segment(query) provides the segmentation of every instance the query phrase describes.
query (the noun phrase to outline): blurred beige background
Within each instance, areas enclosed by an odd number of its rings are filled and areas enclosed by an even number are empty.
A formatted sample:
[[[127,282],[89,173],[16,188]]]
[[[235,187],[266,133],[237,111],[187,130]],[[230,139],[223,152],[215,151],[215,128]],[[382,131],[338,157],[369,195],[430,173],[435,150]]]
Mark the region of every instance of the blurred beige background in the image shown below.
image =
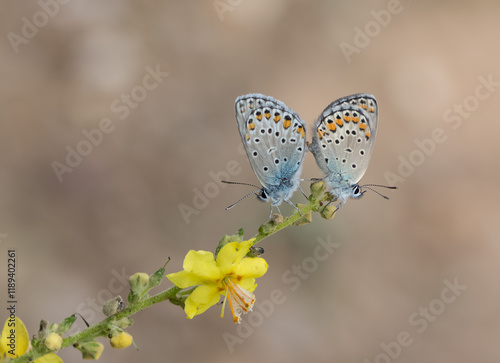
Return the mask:
[[[307,122],[309,140],[314,119],[333,99],[356,92],[374,93],[380,104],[379,132],[371,164],[361,183],[396,184],[400,190],[383,192],[390,196],[389,202],[370,192],[359,201],[349,201],[333,221],[320,220],[316,214],[311,225],[287,229],[263,242],[270,267],[256,291],[258,301],[269,300],[274,290],[283,296],[266,317],[260,312],[245,316],[246,328],[235,326],[229,317],[219,319],[219,306],[189,321],[181,309],[164,302],[136,315],[131,332],[140,350],[114,351],[104,339],[103,362],[173,361],[180,362],[266,362],[275,361],[304,362],[499,362],[500,337],[499,150],[498,106],[500,98],[499,3],[494,1],[460,2],[406,1],[234,1],[68,1],[22,2],[9,0],[0,3],[0,169],[1,297],[5,306],[7,248],[18,249],[18,313],[34,335],[41,317],[55,323],[78,310],[93,324],[103,318],[92,306],[115,293],[128,294],[120,276],[140,271],[152,273],[171,256],[167,272],[179,271],[188,249],[214,250],[220,237],[243,227],[250,238],[268,215],[270,206],[249,198],[228,212],[223,209],[251,190],[242,186],[216,187],[212,178],[231,168],[231,180],[258,183],[245,156],[238,151],[241,144],[234,117],[234,99],[243,93],[260,92],[282,100]],[[88,154],[57,178],[53,162],[65,164],[69,148]],[[323,262],[314,258],[319,238],[337,245]],[[305,160],[303,178],[322,176],[311,154]],[[66,348],[60,355],[67,362],[81,361],[78,351]],[[195,190],[209,192],[205,205],[192,206]],[[181,204],[197,209],[186,219],[179,210]],[[86,141],[85,132],[94,135],[95,147]],[[304,198],[297,192],[292,200],[303,203]],[[293,210],[285,204],[281,210],[288,215]],[[166,74],[146,76],[156,69]],[[98,138],[100,124],[107,132]]]

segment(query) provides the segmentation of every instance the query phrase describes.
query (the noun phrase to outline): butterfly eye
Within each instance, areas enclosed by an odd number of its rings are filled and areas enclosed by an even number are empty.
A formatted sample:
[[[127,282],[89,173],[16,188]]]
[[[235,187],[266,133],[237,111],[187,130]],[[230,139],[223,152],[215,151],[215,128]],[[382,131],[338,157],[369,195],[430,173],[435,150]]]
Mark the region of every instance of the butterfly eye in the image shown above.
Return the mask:
[[[266,190],[264,189],[263,188],[259,194],[259,199],[261,199],[263,201],[267,201],[269,197],[269,196]]]
[[[361,188],[357,185],[355,185],[353,189],[353,195],[354,197],[358,197],[358,196],[362,195],[361,190]]]

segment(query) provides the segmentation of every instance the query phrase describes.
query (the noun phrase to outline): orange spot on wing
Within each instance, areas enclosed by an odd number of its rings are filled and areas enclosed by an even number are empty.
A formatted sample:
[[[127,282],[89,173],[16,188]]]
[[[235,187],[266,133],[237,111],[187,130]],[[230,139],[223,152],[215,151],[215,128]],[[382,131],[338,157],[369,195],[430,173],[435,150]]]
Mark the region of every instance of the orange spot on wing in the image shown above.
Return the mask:
[[[360,131],[361,130],[366,130],[366,124],[360,123],[362,124],[359,124]]]
[[[281,119],[282,118],[278,115],[276,115],[275,117],[274,115],[274,120],[275,122],[279,122]]]
[[[305,132],[303,127],[301,126],[299,126],[296,131],[301,134],[301,137],[304,137],[305,136]]]
[[[359,115],[358,117],[354,117],[353,115],[352,120],[352,122],[356,123],[359,122]]]
[[[248,129],[251,130],[255,129],[255,124],[252,122],[251,121],[248,125]]]
[[[250,139],[250,135],[248,134],[246,134],[246,140],[248,141]]]
[[[327,123],[328,130],[329,128],[331,131],[335,131],[336,129],[336,124],[332,122],[333,123]]]
[[[283,123],[283,127],[286,129],[290,127],[291,125],[291,120],[289,120],[285,119]]]
[[[336,119],[335,121],[337,125],[341,127],[343,126],[343,122],[342,119]]]
[[[370,132],[366,132],[366,134],[365,134],[367,139],[370,138],[370,134],[371,136]]]
[[[346,116],[344,115],[343,117],[344,121],[349,122],[353,119],[352,118],[351,116]]]
[[[264,116],[268,119],[271,117],[271,113],[269,112],[265,112]]]
[[[260,121],[262,120],[262,114],[258,114],[260,115],[256,115],[255,118]]]

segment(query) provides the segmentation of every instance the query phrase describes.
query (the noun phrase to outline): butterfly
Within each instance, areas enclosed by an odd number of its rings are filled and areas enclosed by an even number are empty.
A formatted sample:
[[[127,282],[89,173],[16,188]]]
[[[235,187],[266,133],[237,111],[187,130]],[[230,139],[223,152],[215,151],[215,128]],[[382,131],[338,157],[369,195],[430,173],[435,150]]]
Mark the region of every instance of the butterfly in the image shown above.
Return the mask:
[[[327,191],[341,201],[335,211],[339,209],[350,198],[361,198],[365,191],[362,189],[370,189],[388,200],[388,198],[368,187],[373,186],[380,186],[370,184],[362,186],[358,184],[366,171],[372,154],[377,131],[378,117],[378,105],[374,96],[370,94],[354,94],[339,99],[328,105],[315,122],[313,138],[309,149],[314,155],[317,165],[325,175],[324,180]],[[396,187],[386,187],[392,189]]]
[[[242,198],[241,200],[252,194],[257,194],[258,199],[265,202],[271,201],[271,216],[274,207],[278,208],[283,201],[297,208],[289,199],[300,186],[299,184],[303,161],[307,150],[305,124],[295,112],[289,108],[282,102],[271,97],[260,94],[252,93],[238,97],[235,101],[235,111],[238,130],[252,169],[262,186],[260,190],[255,191]],[[228,182],[235,184],[252,185],[250,184]],[[240,201],[226,208],[231,208]]]

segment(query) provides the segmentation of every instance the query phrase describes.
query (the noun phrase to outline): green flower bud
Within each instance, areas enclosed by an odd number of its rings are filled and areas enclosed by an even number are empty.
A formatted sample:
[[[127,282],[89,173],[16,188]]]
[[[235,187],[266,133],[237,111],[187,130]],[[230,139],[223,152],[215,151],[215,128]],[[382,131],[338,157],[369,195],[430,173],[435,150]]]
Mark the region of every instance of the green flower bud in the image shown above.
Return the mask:
[[[131,291],[135,293],[140,293],[144,291],[149,285],[149,275],[145,273],[135,273],[129,278],[129,282],[131,287]]]
[[[270,221],[263,224],[259,227],[259,233],[264,235],[268,235],[274,232],[276,228],[276,227],[272,221]]]
[[[103,306],[103,313],[108,317],[115,314],[119,311],[124,307],[124,302],[121,296],[119,295],[114,298],[107,301]]]
[[[129,279],[131,289],[128,298],[128,303],[132,304],[136,303],[142,300],[147,294],[148,289],[149,285],[149,275],[145,273],[134,273]]]
[[[133,325],[134,320],[126,317],[123,318],[114,322],[113,324],[117,327],[121,329],[125,329]]]
[[[103,351],[104,347],[102,343],[95,341],[88,341],[80,343],[75,343],[73,346],[79,350],[82,354],[82,358],[85,360],[98,360],[100,357]]]
[[[164,266],[158,270],[153,274],[150,276],[149,281],[149,289],[150,289],[159,285],[161,282],[165,274],[165,266]],[[170,260],[170,257],[169,260],[167,262]]]
[[[243,240],[244,235],[244,231],[241,227],[236,234],[237,235],[228,236],[230,235],[225,235],[220,241],[215,251],[215,255],[216,257],[218,253],[222,247],[228,243],[235,242],[242,242]]]
[[[301,218],[294,222],[294,225],[299,226],[307,224],[311,222],[312,220],[312,213],[310,210],[309,212],[302,216]],[[297,204],[297,207],[301,210],[305,207],[307,206],[303,204],[298,203],[300,204]]]

